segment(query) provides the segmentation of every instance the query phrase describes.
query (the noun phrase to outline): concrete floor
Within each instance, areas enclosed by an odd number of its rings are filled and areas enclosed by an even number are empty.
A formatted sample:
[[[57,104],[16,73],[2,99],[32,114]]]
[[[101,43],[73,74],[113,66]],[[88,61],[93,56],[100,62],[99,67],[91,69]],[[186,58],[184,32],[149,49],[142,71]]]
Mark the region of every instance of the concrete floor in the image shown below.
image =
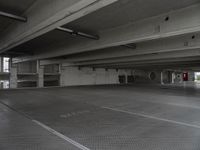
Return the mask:
[[[154,85],[146,85],[138,84],[130,86],[98,86],[55,88],[20,90],[4,90],[0,91],[0,117],[1,121],[0,128],[0,150],[6,150],[17,149],[21,150],[25,149],[32,150],[68,150],[72,149],[93,150],[168,150],[200,150],[200,92],[199,85],[190,84],[180,85],[168,85],[164,86]]]

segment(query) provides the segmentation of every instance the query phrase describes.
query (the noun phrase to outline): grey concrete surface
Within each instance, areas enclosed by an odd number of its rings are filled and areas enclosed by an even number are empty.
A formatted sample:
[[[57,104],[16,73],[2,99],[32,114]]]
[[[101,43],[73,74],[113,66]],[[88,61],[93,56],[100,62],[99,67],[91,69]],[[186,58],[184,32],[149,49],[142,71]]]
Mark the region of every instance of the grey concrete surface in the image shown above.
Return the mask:
[[[9,108],[1,104],[0,105],[0,149],[3,150],[60,150],[58,149],[67,150],[80,150],[70,143],[69,143],[44,129],[33,122],[29,119],[21,115]]]
[[[85,86],[75,87],[17,90],[4,90],[0,91],[0,99],[1,103],[15,109],[18,113],[22,113],[31,118],[38,121],[47,126],[55,130],[61,134],[83,145],[92,150],[145,150],[200,150],[200,104],[199,93],[200,89],[192,83],[189,83],[184,86],[176,85],[167,85],[163,86],[155,85],[147,85],[139,84],[123,86],[117,86],[113,85],[107,86]],[[54,143],[58,148],[60,150],[64,149],[60,143]],[[52,141],[46,138],[46,142],[52,143]],[[11,132],[16,128],[12,127]],[[5,117],[9,118],[10,116]]]

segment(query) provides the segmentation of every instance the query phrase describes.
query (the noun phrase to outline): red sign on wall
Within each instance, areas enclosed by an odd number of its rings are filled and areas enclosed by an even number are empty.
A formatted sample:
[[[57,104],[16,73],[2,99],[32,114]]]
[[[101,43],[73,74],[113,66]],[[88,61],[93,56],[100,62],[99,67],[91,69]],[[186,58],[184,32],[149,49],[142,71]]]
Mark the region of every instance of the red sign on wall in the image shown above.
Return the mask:
[[[187,73],[183,73],[183,81],[188,81],[188,73],[186,72]]]

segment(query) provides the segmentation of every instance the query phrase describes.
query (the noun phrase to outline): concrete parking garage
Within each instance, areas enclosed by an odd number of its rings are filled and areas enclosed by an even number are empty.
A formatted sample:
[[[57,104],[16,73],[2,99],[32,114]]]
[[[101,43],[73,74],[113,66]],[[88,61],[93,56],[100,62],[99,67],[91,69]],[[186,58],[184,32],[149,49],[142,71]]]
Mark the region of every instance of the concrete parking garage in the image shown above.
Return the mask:
[[[88,150],[200,150],[200,110],[200,101],[199,97],[200,85],[200,55],[199,51],[200,45],[200,4],[198,0],[147,0],[134,1],[130,0],[21,0],[17,1],[11,0],[0,0],[0,137],[0,150],[7,150]]]

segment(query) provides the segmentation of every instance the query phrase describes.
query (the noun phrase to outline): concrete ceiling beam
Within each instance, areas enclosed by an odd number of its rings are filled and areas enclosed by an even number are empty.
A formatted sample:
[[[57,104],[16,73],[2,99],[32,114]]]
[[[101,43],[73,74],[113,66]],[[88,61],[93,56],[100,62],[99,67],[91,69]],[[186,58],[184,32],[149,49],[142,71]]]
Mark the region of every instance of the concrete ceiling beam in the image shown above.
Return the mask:
[[[101,59],[115,58],[119,57],[134,56],[149,54],[161,53],[166,52],[182,51],[187,50],[200,49],[200,35],[198,34],[191,34],[184,36],[180,37],[163,39],[152,41],[140,43],[136,44],[136,48],[134,49],[129,48],[122,46],[118,47],[114,47],[100,50],[86,53],[81,53],[76,55],[66,56],[66,61],[71,62],[85,61]]]
[[[78,66],[92,66],[90,67],[105,66],[103,67],[107,66],[120,65],[128,66],[129,65],[147,65],[147,66],[151,64],[167,64],[177,62],[174,64],[182,63],[186,63],[190,64],[190,62],[200,62],[199,59],[200,61],[200,56],[195,56],[197,57],[191,57],[175,58],[177,59],[172,58],[160,59],[144,60],[131,61],[125,62],[120,62],[110,63],[100,64],[96,64],[84,65],[78,64]]]
[[[81,65],[88,65],[101,64],[118,63],[124,62],[137,61],[143,61],[159,59],[174,59],[190,57],[195,57],[200,56],[200,49],[190,49],[192,50],[177,51],[173,52],[159,53],[144,55],[134,56],[124,57],[108,59],[96,60],[92,61],[88,61],[78,62],[74,64]]]
[[[39,61],[41,66],[50,65],[56,64],[60,64],[62,62],[61,59],[44,59],[46,60],[41,60]]]
[[[182,36],[178,36],[171,38],[160,39],[146,42],[137,43],[135,48],[129,48],[124,46],[112,47],[95,51],[86,52],[73,55],[68,55],[62,58],[65,60],[63,61],[70,62],[88,61],[102,59],[107,59],[130,56],[136,56],[140,55],[151,54],[167,52],[182,51],[187,50],[200,49],[200,33],[195,33],[197,34],[189,34]],[[18,61],[24,61],[21,57]]]
[[[178,61],[174,60],[172,61],[170,60],[169,62],[165,61],[167,62],[162,62],[158,63],[157,61],[148,61],[148,63],[138,63],[134,62],[124,63],[108,64],[95,65],[89,66],[79,66],[81,67],[85,67],[102,68],[145,68],[150,70],[155,69],[153,70],[158,69],[169,69],[173,67],[171,66],[178,68],[186,67],[191,68],[198,67],[200,66],[200,62],[197,60],[193,60],[192,62],[192,58],[190,62],[191,63],[189,63],[185,61]]]

